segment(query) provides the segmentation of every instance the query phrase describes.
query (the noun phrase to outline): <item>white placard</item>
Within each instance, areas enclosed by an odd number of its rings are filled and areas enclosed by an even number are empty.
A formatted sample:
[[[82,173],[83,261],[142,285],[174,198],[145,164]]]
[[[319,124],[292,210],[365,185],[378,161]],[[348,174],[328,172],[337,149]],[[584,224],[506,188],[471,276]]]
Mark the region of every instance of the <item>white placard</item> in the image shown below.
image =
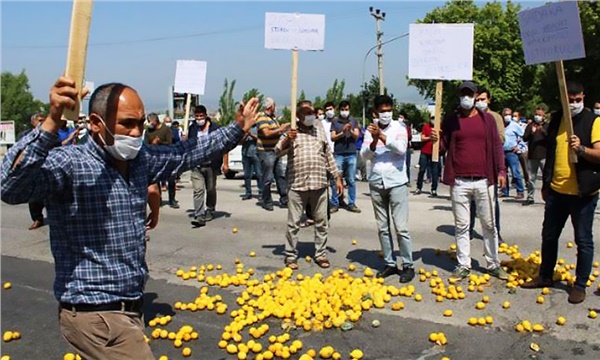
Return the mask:
[[[179,93],[188,93],[200,95],[204,95],[206,79],[207,63],[206,61],[189,60],[178,60],[177,64],[175,77],[174,92]]]
[[[414,79],[449,80],[471,80],[473,71],[473,56],[474,24],[410,24],[409,29],[409,78]]]
[[[518,17],[526,64],[534,64],[565,60],[585,58],[585,50],[577,1],[560,1],[535,8],[520,11]]]
[[[14,144],[16,139],[15,130],[15,122],[13,121],[0,121],[0,145],[10,145]]]
[[[86,100],[90,100],[92,94],[95,90],[95,86],[94,82],[89,81],[85,81],[84,87],[89,91],[87,95],[82,99]]]
[[[315,51],[324,50],[325,34],[325,15],[319,14],[283,13],[273,13],[267,12],[265,16],[265,48],[270,49],[297,50],[311,50]]]

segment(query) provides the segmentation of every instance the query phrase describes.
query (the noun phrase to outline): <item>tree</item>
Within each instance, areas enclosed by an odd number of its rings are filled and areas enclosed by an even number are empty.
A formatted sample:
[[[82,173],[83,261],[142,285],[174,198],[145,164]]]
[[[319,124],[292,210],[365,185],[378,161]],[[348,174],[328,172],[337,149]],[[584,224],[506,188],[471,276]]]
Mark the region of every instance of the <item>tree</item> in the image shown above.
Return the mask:
[[[475,23],[474,44],[473,77],[474,82],[489,89],[492,96],[492,104],[495,109],[506,107],[517,109],[530,108],[532,104],[540,102],[539,90],[540,86],[539,77],[541,66],[525,66],[522,43],[520,39],[519,27],[517,14],[521,7],[508,1],[504,7],[498,2],[488,3],[479,8],[473,1],[451,1],[427,14],[418,23]],[[458,103],[457,88],[461,81],[444,81],[443,102],[444,113],[452,112]],[[409,84],[417,87],[421,95],[434,99],[436,81],[426,80],[409,80]]]
[[[429,111],[425,109],[419,109],[415,104],[411,103],[401,103],[396,105],[396,112],[403,115],[409,122],[414,129],[420,129],[424,123],[428,121],[430,117]]]
[[[300,96],[299,97],[297,101],[298,102],[307,100],[306,99],[306,95],[304,90],[301,90]]]
[[[336,78],[331,88],[327,90],[325,99],[325,103],[330,101],[334,103],[334,106],[336,106],[343,100],[344,96],[345,80],[339,81]]]
[[[242,101],[245,103],[249,100],[254,97],[258,98],[259,102],[259,106],[262,106],[264,98],[264,96],[258,89],[254,88],[252,88],[252,89],[246,92],[243,96],[243,97]]]
[[[14,120],[17,134],[29,127],[30,117],[36,113],[48,114],[49,105],[35,99],[33,95],[30,91],[29,81],[24,69],[20,74],[16,75],[9,72],[2,72],[1,77],[1,120]]]
[[[233,93],[235,86],[236,80],[232,80],[230,84],[226,78],[224,84],[224,89],[219,101],[219,110],[221,115],[220,122],[221,125],[225,125],[229,124],[234,121],[236,111],[237,111]]]

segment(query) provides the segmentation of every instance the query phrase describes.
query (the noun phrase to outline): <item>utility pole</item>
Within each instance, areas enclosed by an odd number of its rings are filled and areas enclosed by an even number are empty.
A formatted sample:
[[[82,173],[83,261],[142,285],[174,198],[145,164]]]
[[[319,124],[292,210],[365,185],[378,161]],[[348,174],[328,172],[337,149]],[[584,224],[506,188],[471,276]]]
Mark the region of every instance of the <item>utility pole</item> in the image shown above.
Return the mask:
[[[371,15],[375,18],[376,22],[377,48],[378,68],[379,80],[379,94],[382,95],[384,94],[384,89],[383,64],[382,39],[383,33],[381,30],[381,21],[384,21],[386,13],[381,11],[380,9],[375,9],[371,6],[369,9]]]

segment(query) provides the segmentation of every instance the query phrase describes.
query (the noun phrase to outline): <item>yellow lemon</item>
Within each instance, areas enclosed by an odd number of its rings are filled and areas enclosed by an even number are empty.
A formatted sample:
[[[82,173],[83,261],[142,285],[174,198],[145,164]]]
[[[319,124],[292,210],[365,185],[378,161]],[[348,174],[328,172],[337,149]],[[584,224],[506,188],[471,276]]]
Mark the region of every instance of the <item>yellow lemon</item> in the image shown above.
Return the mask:
[[[416,300],[414,301],[420,302],[422,300],[422,296],[420,294],[416,294],[414,298]]]
[[[446,310],[445,310],[443,314],[446,317],[451,317],[453,314],[452,310],[448,310],[450,309]]]
[[[568,242],[566,246],[568,247],[566,248],[573,248],[574,244],[572,242]]]
[[[487,303],[489,303],[490,299],[489,296],[483,296],[482,301],[482,302]]]
[[[358,244],[357,240],[352,240],[352,245],[357,245]]]
[[[362,351],[359,349],[354,349],[350,354],[351,358],[357,360],[358,360],[362,359],[364,355]]]
[[[6,282],[3,284],[3,288],[6,290],[11,289],[12,285],[10,282]]]
[[[6,342],[8,342],[12,340],[12,331],[6,331],[3,335],[3,340]]]
[[[159,357],[159,360],[169,360],[167,356],[165,355],[163,355]]]
[[[348,266],[348,270],[351,271],[352,271],[356,270],[356,266],[353,264],[349,264]]]
[[[545,300],[543,296],[538,296],[536,300],[537,303],[539,304],[543,304]]]
[[[532,331],[538,332],[542,332],[544,329],[543,325],[539,324],[534,324],[532,328],[534,330]]]
[[[476,319],[478,318],[472,317],[468,319],[468,324],[473,326],[477,324],[478,320]]]
[[[476,304],[476,309],[481,310],[485,308],[485,303],[483,302],[479,302],[477,303]]]
[[[550,293],[550,289],[546,287],[542,289],[542,294],[544,295],[548,295]]]
[[[491,316],[486,316],[485,318],[486,324],[492,324],[493,322],[493,317]]]
[[[597,312],[593,310],[590,310],[589,315],[588,314],[589,318],[594,319],[598,318],[597,317]]]
[[[251,251],[249,254],[250,257],[255,257],[256,256],[256,252],[255,251]]]
[[[436,342],[438,339],[438,334],[436,333],[430,333],[429,337],[429,341],[434,342]]]
[[[192,351],[189,347],[185,347],[182,351],[182,355],[185,357],[189,357],[192,353]]]
[[[509,301],[504,301],[506,302],[503,302],[502,306],[505,310],[506,309],[510,308],[510,303]]]
[[[232,229],[232,233],[235,234],[239,233],[238,232],[238,228],[236,227],[235,227]]]
[[[557,322],[556,323],[561,326],[565,324],[566,322],[566,318],[561,316],[557,318]]]
[[[482,317],[483,318],[478,318],[477,321],[478,325],[482,325],[482,326],[486,324],[486,319]]]
[[[63,360],[75,360],[75,354],[71,353],[67,353],[63,356]]]

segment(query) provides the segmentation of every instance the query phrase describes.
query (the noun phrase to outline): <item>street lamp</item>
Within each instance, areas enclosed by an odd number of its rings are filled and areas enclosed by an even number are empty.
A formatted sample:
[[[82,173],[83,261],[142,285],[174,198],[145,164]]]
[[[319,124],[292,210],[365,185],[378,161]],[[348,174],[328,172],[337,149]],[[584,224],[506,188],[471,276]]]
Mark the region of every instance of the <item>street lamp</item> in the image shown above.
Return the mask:
[[[370,53],[381,45],[384,45],[394,41],[408,36],[409,34],[408,32],[401,35],[391,38],[391,39],[376,45],[370,48],[367,52],[364,57],[362,71],[362,78],[363,94],[364,98],[366,96],[367,92],[365,81],[365,71],[366,61]],[[366,118],[366,105],[365,107],[366,100],[363,98],[363,108],[362,121],[364,127]]]

